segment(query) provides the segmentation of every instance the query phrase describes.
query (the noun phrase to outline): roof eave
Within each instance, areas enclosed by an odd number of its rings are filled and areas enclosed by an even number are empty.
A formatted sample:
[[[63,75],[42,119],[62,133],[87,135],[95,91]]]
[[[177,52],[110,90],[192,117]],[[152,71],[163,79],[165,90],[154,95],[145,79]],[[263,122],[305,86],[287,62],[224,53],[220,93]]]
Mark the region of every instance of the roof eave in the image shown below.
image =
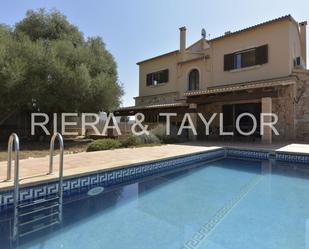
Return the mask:
[[[259,88],[276,86],[281,85],[286,85],[295,84],[296,80],[296,77],[292,75],[292,76],[270,79],[248,82],[237,83],[233,84],[220,86],[216,87],[212,87],[206,90],[199,90],[191,92],[186,92],[185,91],[184,96],[189,97],[191,97],[203,95],[207,95],[217,93],[236,91],[245,90],[255,89]]]
[[[136,63],[138,65],[139,65],[146,62],[157,59],[163,57],[178,53],[179,51],[180,50],[176,50],[163,54],[153,57],[150,58]]]
[[[237,34],[249,31],[263,26],[266,25],[278,22],[285,20],[289,20],[295,24],[298,25],[297,21],[289,14],[275,19],[274,19],[261,23],[255,25],[239,30],[235,31],[228,34],[213,38],[207,41],[212,42],[219,40],[233,36]]]

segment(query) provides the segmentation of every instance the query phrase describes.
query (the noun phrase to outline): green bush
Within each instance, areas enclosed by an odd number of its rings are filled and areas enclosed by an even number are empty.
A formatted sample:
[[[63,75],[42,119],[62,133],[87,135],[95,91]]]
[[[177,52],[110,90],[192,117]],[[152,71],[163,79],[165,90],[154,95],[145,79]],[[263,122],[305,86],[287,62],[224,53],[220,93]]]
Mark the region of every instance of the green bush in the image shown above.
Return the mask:
[[[88,145],[86,152],[96,151],[107,150],[120,148],[127,147],[144,147],[142,146],[161,144],[161,142],[159,138],[154,135],[154,134],[150,133],[149,135],[144,134],[139,136],[135,136],[131,135],[127,137],[128,138],[122,140],[110,139],[102,139],[96,140]]]
[[[162,125],[158,125],[158,126],[150,131],[153,134],[160,139],[162,143],[168,144],[175,143],[179,143],[180,141],[179,137],[177,135],[177,128],[171,125],[170,130],[170,134],[172,135],[166,135],[166,126]]]
[[[123,140],[121,140],[121,143],[123,147],[132,147],[136,146],[140,144],[136,136],[131,135],[129,136]]]
[[[160,144],[161,142],[159,138],[155,135],[151,133],[149,133],[149,135],[144,134],[142,135],[136,136],[137,140],[140,144]]]
[[[164,139],[162,139],[165,135],[166,137],[166,127],[163,125],[159,125],[157,126],[153,129],[150,132],[162,141]]]
[[[89,144],[88,149],[87,147],[87,152],[94,151],[107,150],[119,148],[122,146],[121,142],[117,140],[111,139],[99,139]]]

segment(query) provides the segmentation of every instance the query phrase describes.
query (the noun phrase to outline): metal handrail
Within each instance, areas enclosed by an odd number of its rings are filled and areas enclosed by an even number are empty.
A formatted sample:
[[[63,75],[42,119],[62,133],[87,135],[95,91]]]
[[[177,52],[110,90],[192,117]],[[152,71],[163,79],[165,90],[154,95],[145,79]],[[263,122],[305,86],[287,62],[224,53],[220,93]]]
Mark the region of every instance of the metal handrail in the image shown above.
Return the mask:
[[[64,144],[62,135],[60,133],[56,132],[52,137],[50,143],[50,152],[49,169],[49,173],[47,174],[53,174],[53,165],[54,147],[54,143],[57,137],[59,142],[60,147],[59,164],[59,181],[58,185],[59,205],[59,209],[60,207],[59,214],[59,220],[61,223],[62,219],[62,212],[63,192],[62,190],[63,186],[63,162],[64,148]]]
[[[13,238],[16,238],[17,232],[18,219],[16,218],[18,214],[19,191],[19,143],[19,139],[16,133],[12,133],[9,138],[8,145],[8,165],[7,180],[10,181],[11,179],[11,166],[12,156],[13,144],[14,142],[15,155],[15,159],[14,172],[15,170],[14,177],[14,194],[13,198],[14,206],[14,215],[13,234]]]
[[[13,198],[14,206],[13,234],[13,239],[15,242],[18,238],[19,232],[19,227],[18,229],[19,223],[18,215],[19,209],[18,211],[19,205],[19,164],[19,138],[14,132],[10,137],[8,143],[8,165],[7,180],[11,180],[12,156],[13,145],[14,143],[15,155],[15,166],[14,189],[14,194]],[[50,148],[50,157],[49,174],[53,174],[53,165],[54,147],[54,143],[57,137],[59,142],[60,146],[59,171],[58,193],[59,201],[59,222],[62,222],[63,202],[63,164],[64,146],[63,139],[60,133],[56,133],[51,137]]]
[[[12,175],[12,157],[13,145],[14,143],[15,155],[15,174],[16,172],[16,168],[20,167],[19,166],[19,148],[20,150],[19,143],[19,139],[16,133],[12,133],[9,138],[8,143],[8,151],[7,170],[7,176],[6,181],[11,181]]]
[[[48,174],[53,174],[53,164],[54,148],[54,144],[57,137],[59,142],[60,148],[60,153],[59,164],[60,166],[63,165],[63,159],[64,145],[62,135],[60,133],[56,132],[52,137],[50,143],[50,155],[49,166],[49,170]]]

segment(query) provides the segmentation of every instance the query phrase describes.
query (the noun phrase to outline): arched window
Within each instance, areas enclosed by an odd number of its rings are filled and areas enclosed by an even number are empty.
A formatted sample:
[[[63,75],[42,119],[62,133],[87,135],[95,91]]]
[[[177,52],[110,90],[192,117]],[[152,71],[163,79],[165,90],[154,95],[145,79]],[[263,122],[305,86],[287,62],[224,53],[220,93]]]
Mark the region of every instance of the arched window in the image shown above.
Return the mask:
[[[198,90],[199,88],[199,71],[196,69],[194,69],[190,71],[188,79],[189,81],[188,88],[189,92],[191,90]]]

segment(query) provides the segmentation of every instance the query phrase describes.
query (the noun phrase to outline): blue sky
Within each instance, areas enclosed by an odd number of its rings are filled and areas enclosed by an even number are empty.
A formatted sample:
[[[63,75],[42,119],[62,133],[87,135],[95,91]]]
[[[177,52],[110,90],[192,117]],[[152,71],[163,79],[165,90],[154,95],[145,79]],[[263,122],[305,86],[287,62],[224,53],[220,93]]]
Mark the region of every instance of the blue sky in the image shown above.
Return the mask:
[[[303,0],[299,1],[275,0],[243,1],[237,0],[219,0],[215,1],[197,0],[132,0],[128,1],[112,0],[56,0],[52,1],[46,0],[28,0],[24,1],[10,0],[1,0],[0,22],[12,25],[23,18],[27,10],[42,8],[50,9],[55,8],[59,10],[87,36],[101,36],[105,42],[108,50],[113,54],[118,64],[119,80],[124,85],[125,93],[123,100],[123,106],[134,105],[133,97],[138,96],[138,68],[136,62],[167,52],[178,49],[179,43],[179,32],[178,28],[185,25],[187,29],[187,44],[193,43],[200,38],[201,28],[205,28],[211,39],[229,30],[233,31],[281,16],[291,14],[298,21],[309,20],[309,0]]]

